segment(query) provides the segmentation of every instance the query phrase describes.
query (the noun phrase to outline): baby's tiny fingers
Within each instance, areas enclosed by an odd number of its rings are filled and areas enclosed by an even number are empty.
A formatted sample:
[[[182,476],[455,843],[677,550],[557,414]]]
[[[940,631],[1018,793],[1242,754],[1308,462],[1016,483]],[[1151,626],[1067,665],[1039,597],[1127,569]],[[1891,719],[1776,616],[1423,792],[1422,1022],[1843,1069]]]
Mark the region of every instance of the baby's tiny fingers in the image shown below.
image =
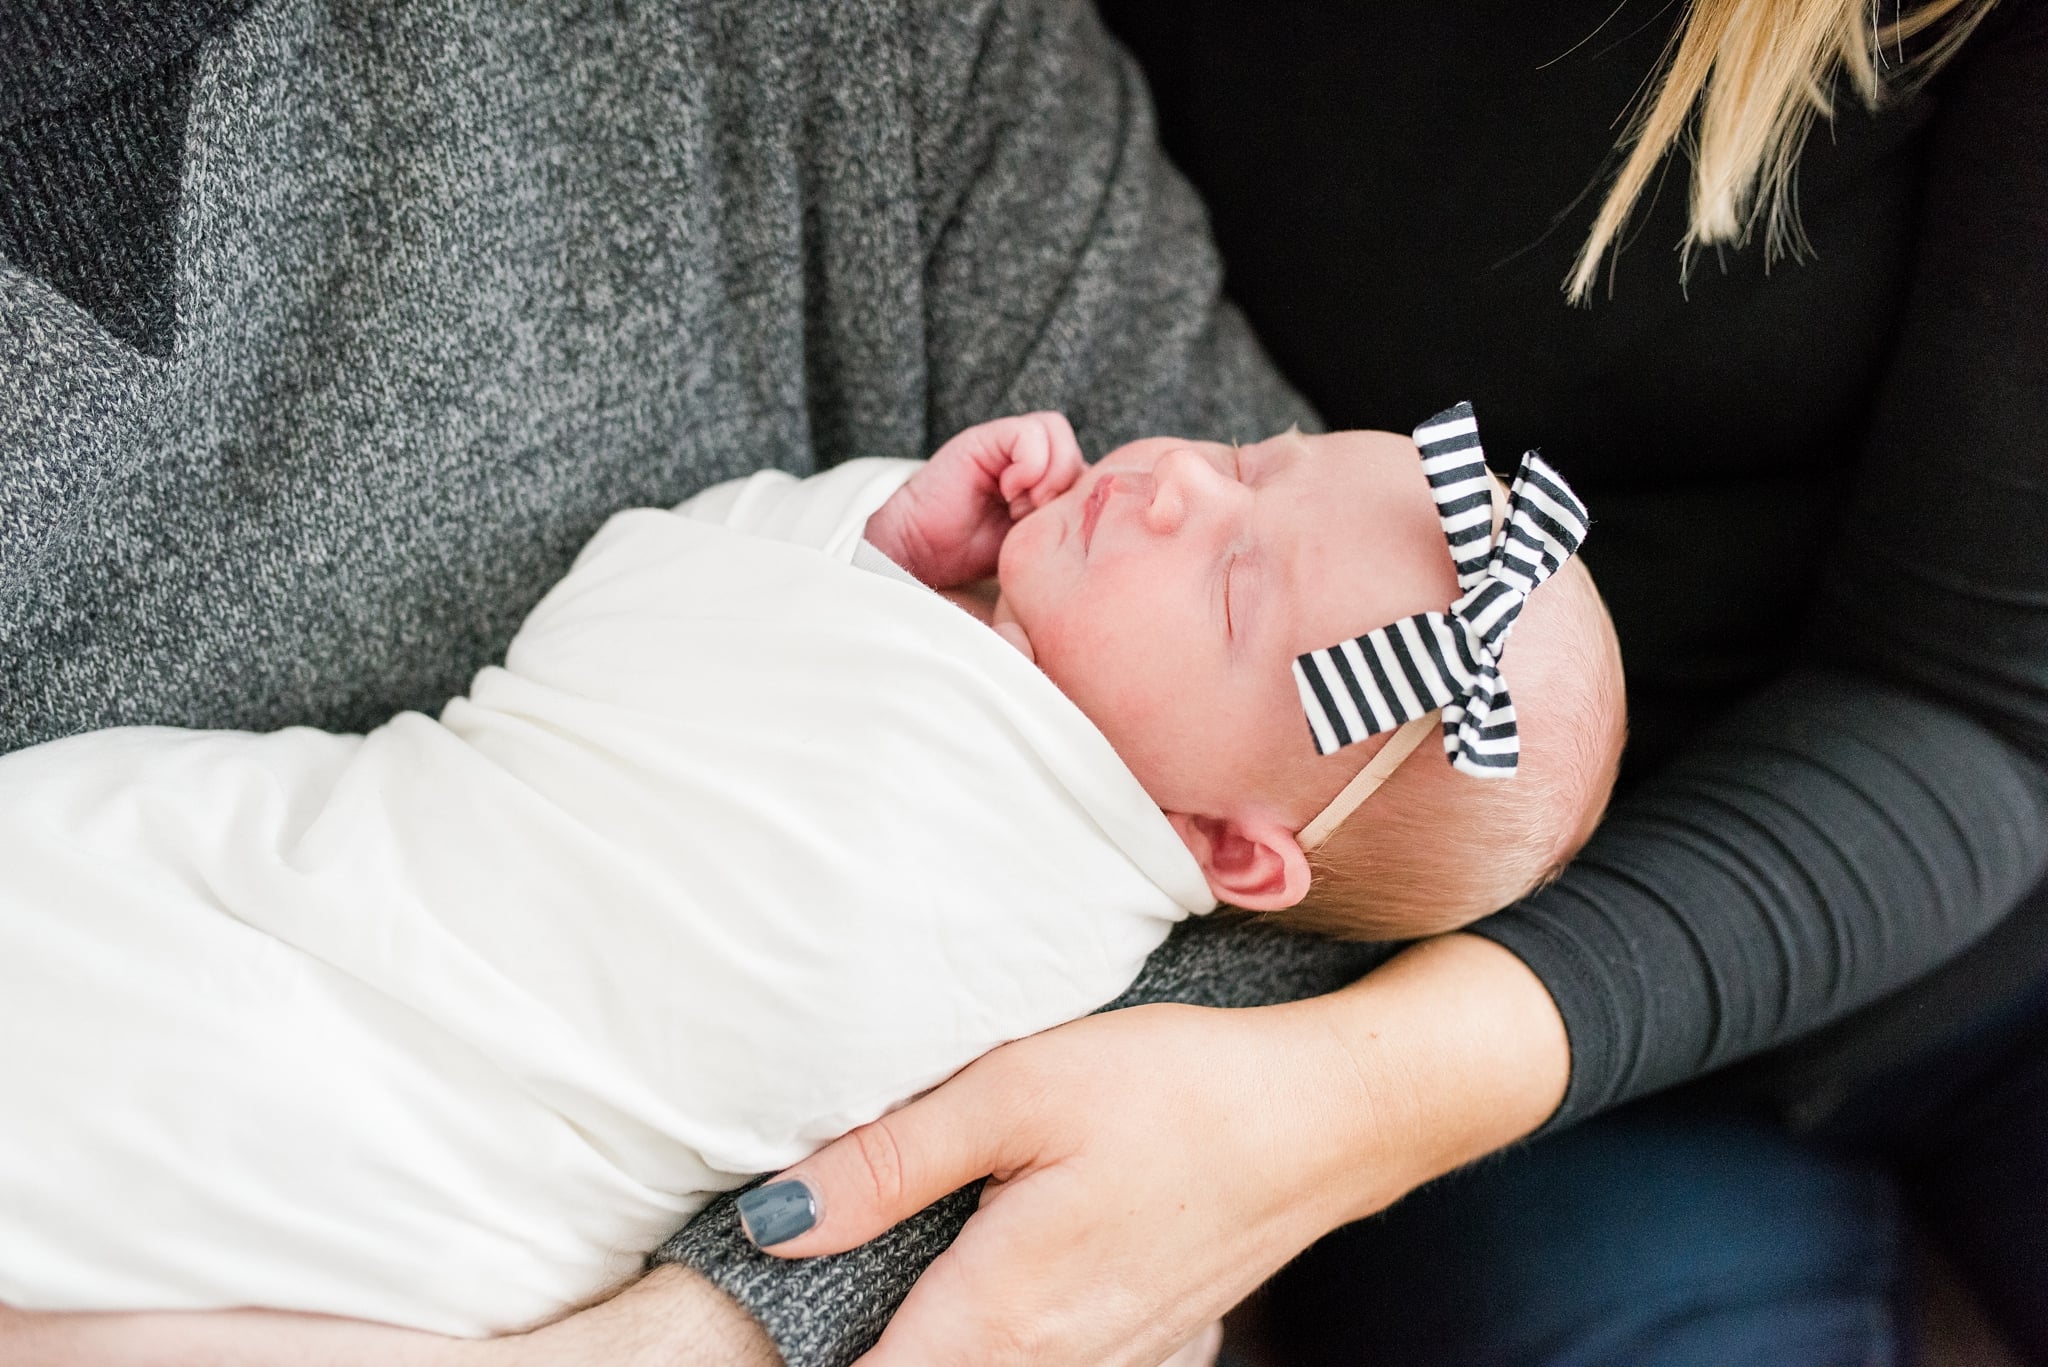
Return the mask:
[[[1012,503],[1023,497],[1033,481],[1034,477],[1025,472],[1019,464],[1013,463],[1006,467],[999,478],[998,486],[1003,498]]]
[[[1014,499],[1025,493],[1044,476],[1051,454],[1043,433],[1028,429],[1012,444],[1009,464],[1000,475],[999,486],[1006,499]]]
[[[1047,471],[1034,487],[1034,496],[1042,503],[1057,497],[1071,489],[1086,466],[1077,449],[1070,452],[1056,451]]]

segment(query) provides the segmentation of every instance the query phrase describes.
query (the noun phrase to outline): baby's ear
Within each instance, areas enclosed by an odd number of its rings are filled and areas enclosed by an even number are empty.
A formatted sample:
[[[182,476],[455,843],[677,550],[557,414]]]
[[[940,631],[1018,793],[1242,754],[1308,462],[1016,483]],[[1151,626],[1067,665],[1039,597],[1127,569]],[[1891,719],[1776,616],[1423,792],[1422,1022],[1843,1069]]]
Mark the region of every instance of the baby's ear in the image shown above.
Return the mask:
[[[1307,860],[1294,833],[1278,821],[1262,817],[1222,818],[1175,813],[1166,815],[1203,870],[1213,895],[1222,903],[1252,911],[1277,911],[1297,905],[1307,894],[1311,878]]]

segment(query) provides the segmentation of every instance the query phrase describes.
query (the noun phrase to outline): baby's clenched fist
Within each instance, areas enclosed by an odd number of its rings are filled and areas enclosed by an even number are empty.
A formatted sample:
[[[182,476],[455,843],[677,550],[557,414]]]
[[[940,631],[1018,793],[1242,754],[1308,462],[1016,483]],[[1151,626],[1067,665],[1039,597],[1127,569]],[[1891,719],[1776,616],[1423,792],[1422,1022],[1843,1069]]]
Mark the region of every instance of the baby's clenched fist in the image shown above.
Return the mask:
[[[866,540],[934,589],[956,587],[994,575],[1002,543],[1012,524],[1072,487],[1085,463],[1071,427],[1064,415],[1047,411],[998,419],[969,428],[949,440],[868,520]]]

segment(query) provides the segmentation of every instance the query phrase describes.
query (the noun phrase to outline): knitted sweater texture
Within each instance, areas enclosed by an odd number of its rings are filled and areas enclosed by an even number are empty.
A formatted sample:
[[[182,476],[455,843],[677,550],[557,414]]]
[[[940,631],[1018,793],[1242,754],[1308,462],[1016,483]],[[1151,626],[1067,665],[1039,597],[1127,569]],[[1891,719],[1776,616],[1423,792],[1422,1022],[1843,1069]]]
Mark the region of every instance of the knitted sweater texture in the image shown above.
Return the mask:
[[[1070,69],[1059,49],[1081,42],[1075,17],[956,6],[707,4],[614,14],[609,8],[260,4],[188,56],[141,73],[117,98],[191,66],[166,278],[130,271],[176,313],[162,355],[133,343],[167,321],[66,265],[96,250],[90,231],[14,232],[0,298],[0,747],[121,723],[362,729],[405,707],[434,708],[501,651],[521,617],[608,512],[676,501],[708,483],[770,464],[802,473],[856,454],[924,454],[949,432],[996,412],[1057,405],[1072,410],[1091,447],[1170,427],[1249,434],[1304,414],[1216,298],[1217,274],[1194,199],[1157,161],[1125,70],[1101,59]],[[1091,114],[1063,123],[1069,99]]]
[[[1063,408],[1093,453],[1138,434],[1180,430],[1249,437],[1311,418],[1219,298],[1219,271],[1197,201],[1157,154],[1141,87],[1082,6],[1060,3],[702,3],[685,6],[259,1],[237,16],[229,6],[105,5],[93,25],[12,9],[0,51],[0,284],[0,751],[115,724],[362,730],[405,708],[433,710],[500,654],[520,620],[609,513],[674,503],[712,482],[771,465],[803,474],[857,454],[924,455],[952,431],[1000,412]],[[958,1229],[958,1207],[910,1226],[884,1248],[822,1263],[793,1284],[748,1250],[724,1207],[662,1256],[693,1260],[757,1311],[794,1367],[848,1361],[873,1339],[921,1265]],[[1231,929],[1196,936],[1177,981],[1294,996],[1343,983],[1376,957],[1272,936],[1271,974],[1233,969]]]

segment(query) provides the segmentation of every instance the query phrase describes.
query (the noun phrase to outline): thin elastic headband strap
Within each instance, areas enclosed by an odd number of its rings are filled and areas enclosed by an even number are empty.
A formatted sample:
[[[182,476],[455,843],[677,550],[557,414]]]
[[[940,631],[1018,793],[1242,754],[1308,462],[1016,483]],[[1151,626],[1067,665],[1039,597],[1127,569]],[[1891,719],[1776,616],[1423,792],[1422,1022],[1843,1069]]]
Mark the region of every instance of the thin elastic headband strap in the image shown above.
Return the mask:
[[[1384,783],[1439,724],[1437,713],[1429,713],[1404,723],[1366,765],[1298,835],[1298,843],[1305,852],[1316,849],[1369,797]]]

